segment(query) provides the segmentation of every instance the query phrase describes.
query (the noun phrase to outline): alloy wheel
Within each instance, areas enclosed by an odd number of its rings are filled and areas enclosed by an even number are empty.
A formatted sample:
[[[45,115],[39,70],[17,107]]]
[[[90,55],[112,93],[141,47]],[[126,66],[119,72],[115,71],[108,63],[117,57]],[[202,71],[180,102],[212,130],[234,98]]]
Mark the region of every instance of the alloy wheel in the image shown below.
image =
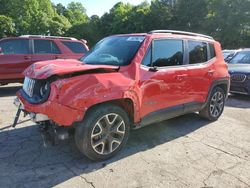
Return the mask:
[[[91,135],[91,145],[94,151],[101,155],[106,155],[110,154],[116,150],[121,144],[124,138],[126,129],[125,127],[125,123],[122,117],[119,115],[115,113],[111,113],[106,115],[105,115],[98,120],[93,129]]]
[[[218,91],[217,90],[213,96],[210,103],[210,112],[212,116],[216,118],[217,117],[220,115],[223,110],[224,106],[224,96],[222,92]]]

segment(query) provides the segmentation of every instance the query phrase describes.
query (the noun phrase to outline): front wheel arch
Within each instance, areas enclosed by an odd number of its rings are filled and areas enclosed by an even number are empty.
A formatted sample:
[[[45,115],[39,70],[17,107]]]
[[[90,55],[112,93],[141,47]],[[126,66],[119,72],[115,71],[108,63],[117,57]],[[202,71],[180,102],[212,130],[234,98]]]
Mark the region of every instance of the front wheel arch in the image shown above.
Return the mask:
[[[94,108],[97,108],[99,106],[106,105],[110,104],[119,106],[120,107],[128,114],[129,118],[129,119],[132,125],[135,121],[136,112],[135,109],[135,105],[136,105],[132,99],[128,98],[123,98],[121,99],[117,99],[103,102],[95,104],[90,107],[89,107],[85,113],[84,117],[85,119],[86,114]]]

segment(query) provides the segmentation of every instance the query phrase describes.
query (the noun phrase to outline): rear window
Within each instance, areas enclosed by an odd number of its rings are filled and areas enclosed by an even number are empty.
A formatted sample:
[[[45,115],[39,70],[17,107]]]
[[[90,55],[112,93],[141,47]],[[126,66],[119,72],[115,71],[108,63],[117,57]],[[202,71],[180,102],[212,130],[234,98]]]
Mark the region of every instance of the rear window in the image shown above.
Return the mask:
[[[54,42],[49,40],[34,40],[34,53],[37,54],[60,54],[60,51]]]
[[[208,60],[207,47],[207,43],[203,42],[193,41],[188,41],[189,57],[189,64],[197,64],[206,62]]]
[[[241,51],[243,52],[238,52],[237,55],[234,56],[229,63],[232,64],[250,64],[250,51]]]
[[[86,53],[87,51],[86,47],[81,43],[77,42],[62,41],[64,42],[61,42],[73,52],[76,53]]]

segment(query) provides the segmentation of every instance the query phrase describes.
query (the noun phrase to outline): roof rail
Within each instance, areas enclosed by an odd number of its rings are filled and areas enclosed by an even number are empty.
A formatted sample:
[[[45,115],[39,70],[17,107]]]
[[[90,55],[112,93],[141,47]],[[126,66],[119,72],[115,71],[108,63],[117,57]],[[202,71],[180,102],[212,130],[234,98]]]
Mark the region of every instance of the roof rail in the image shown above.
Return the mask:
[[[214,38],[210,36],[196,33],[182,31],[172,30],[155,30],[151,31],[147,34],[159,33],[163,33],[178,34],[192,36],[202,37],[214,40]]]
[[[22,35],[18,37],[32,38],[41,38],[56,39],[71,40],[78,40],[76,38],[68,37],[55,36],[51,36],[37,35]]]

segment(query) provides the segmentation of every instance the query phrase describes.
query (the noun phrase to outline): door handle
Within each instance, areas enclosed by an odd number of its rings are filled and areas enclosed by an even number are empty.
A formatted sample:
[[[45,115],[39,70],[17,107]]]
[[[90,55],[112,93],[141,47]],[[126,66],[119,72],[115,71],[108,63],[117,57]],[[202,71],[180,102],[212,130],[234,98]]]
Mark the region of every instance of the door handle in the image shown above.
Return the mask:
[[[57,55],[56,54],[55,59],[60,59],[62,57]]]
[[[30,60],[32,58],[29,56],[24,56],[25,61],[26,60]]]

